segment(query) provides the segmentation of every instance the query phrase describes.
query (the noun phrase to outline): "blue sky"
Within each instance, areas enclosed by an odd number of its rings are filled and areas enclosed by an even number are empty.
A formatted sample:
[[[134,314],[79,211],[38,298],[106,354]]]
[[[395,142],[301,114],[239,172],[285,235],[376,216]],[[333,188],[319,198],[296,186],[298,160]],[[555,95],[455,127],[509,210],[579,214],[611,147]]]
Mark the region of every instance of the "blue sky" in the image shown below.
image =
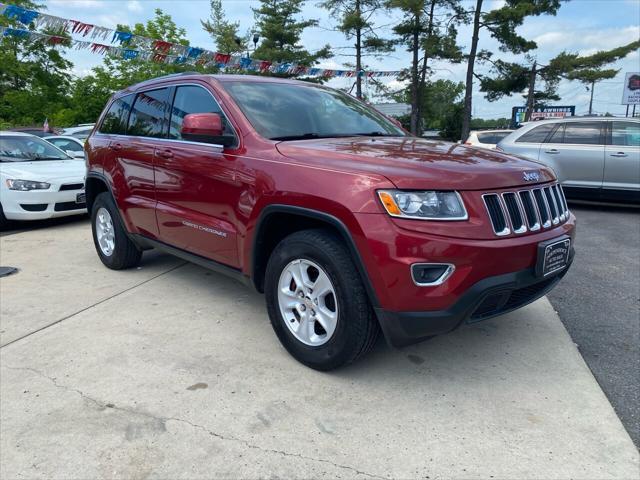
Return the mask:
[[[622,45],[640,38],[640,0],[571,0],[562,6],[557,16],[530,17],[518,31],[527,37],[537,40],[538,48],[535,54],[539,62],[543,63],[564,50],[585,54]],[[120,23],[129,25],[152,18],[154,8],[160,8],[170,14],[178,25],[185,28],[191,45],[216,50],[212,41],[201,28],[200,20],[209,15],[209,0],[46,0],[47,13],[111,28]],[[318,49],[329,42],[337,55],[319,66],[330,68],[339,68],[351,58],[339,55],[347,52],[349,43],[340,33],[331,31],[332,23],[326,12],[316,6],[317,2],[312,0],[305,5],[302,16],[319,20],[321,26],[306,30],[302,40],[308,50]],[[625,108],[620,103],[625,72],[640,71],[640,55],[637,51],[612,66],[621,70],[617,78],[596,85],[594,110],[599,113],[624,114]],[[522,98],[518,95],[495,102],[486,101],[480,91],[474,95],[474,116],[485,118],[510,117],[511,106],[523,104]],[[251,30],[254,20],[251,8],[259,3],[254,0],[222,0],[228,20],[239,21],[243,32]],[[557,104],[576,105],[577,114],[587,113],[589,93],[579,82],[562,82],[559,89],[562,100]],[[408,65],[410,59],[407,51],[399,50],[385,57],[367,59],[371,70],[398,70]],[[66,55],[75,65],[75,74],[82,75],[101,62],[101,56],[84,51],[70,51]],[[467,64],[454,65],[441,62],[431,65],[435,70],[434,77],[463,81]],[[391,36],[391,29],[397,18],[387,15],[379,19],[380,36]],[[468,47],[470,40],[470,27],[462,26],[459,31],[459,44]],[[480,46],[498,53],[497,44],[485,33],[480,40]],[[351,79],[334,79],[328,85],[341,88],[350,86]],[[502,0],[485,0],[488,9],[502,5]],[[397,81],[390,79],[386,82],[392,87],[400,87]],[[504,60],[513,60],[518,58],[504,53]],[[472,6],[476,0],[465,0]]]

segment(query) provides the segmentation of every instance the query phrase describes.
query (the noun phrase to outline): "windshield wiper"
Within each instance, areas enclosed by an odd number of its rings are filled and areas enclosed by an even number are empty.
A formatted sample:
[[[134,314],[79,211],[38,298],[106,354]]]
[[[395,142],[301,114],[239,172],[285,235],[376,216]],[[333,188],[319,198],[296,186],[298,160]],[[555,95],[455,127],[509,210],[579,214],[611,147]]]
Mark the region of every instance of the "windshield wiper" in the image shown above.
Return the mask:
[[[337,138],[351,136],[353,135],[335,134],[328,134],[308,133],[304,133],[306,134],[272,137],[270,137],[270,140],[280,141],[297,140],[313,139],[328,138]]]
[[[374,132],[362,133],[356,133],[352,135],[355,136],[370,136],[374,137],[389,136],[389,137],[394,136],[400,136],[379,131],[372,131]]]
[[[69,158],[67,158],[56,157],[46,156],[34,155],[33,158],[33,160],[65,160]]]

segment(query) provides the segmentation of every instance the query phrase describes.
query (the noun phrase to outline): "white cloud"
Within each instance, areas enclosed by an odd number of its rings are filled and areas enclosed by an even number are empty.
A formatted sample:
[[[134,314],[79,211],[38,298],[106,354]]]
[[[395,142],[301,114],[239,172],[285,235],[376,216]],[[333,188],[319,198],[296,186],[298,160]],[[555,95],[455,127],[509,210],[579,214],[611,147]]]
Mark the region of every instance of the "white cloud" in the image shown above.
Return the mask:
[[[127,4],[127,8],[130,12],[139,13],[143,11],[144,10],[142,4],[137,0],[130,0]]]
[[[635,25],[622,28],[614,29],[601,29],[553,31],[547,32],[534,38],[534,40],[538,45],[538,49],[550,49],[558,52],[562,50],[575,51],[583,55],[587,55],[600,50],[607,50],[630,43],[636,40],[640,37],[640,27]]]

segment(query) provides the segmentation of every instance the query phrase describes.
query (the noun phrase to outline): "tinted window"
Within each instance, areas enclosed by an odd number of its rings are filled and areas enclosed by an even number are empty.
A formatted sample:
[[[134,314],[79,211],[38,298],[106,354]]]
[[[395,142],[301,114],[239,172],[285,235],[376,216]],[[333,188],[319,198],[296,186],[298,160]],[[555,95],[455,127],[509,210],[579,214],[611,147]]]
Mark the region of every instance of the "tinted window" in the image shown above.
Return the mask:
[[[586,122],[584,123],[572,122],[565,125],[564,139],[563,144],[578,144],[595,145],[602,144],[601,137],[601,130],[602,122]]]
[[[134,95],[128,95],[114,101],[109,108],[103,120],[99,130],[101,133],[116,134],[125,134],[126,130],[126,124],[134,97]]]
[[[129,135],[152,137],[164,137],[166,129],[165,114],[168,97],[168,88],[154,90],[138,93],[129,118],[127,133]]]
[[[612,145],[625,146],[631,146],[640,147],[640,123],[624,122],[613,122],[612,135]]]
[[[353,97],[339,91],[317,87],[269,82],[249,82],[235,81],[225,83],[225,87],[232,96],[257,132],[264,137],[276,140],[284,140],[300,138],[353,136],[354,135],[373,135],[405,136],[404,132],[380,113]]]
[[[210,93],[202,87],[192,86],[179,86],[176,90],[172,111],[169,132],[169,138],[178,139],[182,138],[180,132],[184,118],[187,114],[200,113],[216,113],[221,115],[224,129],[224,135],[234,135],[233,130],[218,104]]]
[[[479,142],[485,144],[497,144],[512,132],[488,132],[486,133],[479,133],[477,134]]]
[[[565,125],[560,125],[552,135],[547,143],[563,143],[564,133],[565,129]]]
[[[554,127],[554,124],[545,124],[536,127],[524,134],[515,141],[518,143],[543,143],[548,135]]]
[[[57,147],[65,151],[83,152],[83,147],[76,142],[66,139],[54,139],[49,141]]]

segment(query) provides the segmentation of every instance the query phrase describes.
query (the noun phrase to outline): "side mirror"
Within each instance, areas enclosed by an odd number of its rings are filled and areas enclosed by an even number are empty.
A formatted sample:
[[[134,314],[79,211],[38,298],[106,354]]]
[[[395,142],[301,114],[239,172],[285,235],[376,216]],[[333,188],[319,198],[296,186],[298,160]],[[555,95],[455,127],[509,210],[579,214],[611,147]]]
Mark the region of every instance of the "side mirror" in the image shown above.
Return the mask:
[[[181,130],[181,135],[184,140],[221,145],[225,147],[232,146],[235,142],[235,137],[232,135],[224,135],[221,115],[214,113],[195,113],[193,114],[187,114],[184,118]]]

